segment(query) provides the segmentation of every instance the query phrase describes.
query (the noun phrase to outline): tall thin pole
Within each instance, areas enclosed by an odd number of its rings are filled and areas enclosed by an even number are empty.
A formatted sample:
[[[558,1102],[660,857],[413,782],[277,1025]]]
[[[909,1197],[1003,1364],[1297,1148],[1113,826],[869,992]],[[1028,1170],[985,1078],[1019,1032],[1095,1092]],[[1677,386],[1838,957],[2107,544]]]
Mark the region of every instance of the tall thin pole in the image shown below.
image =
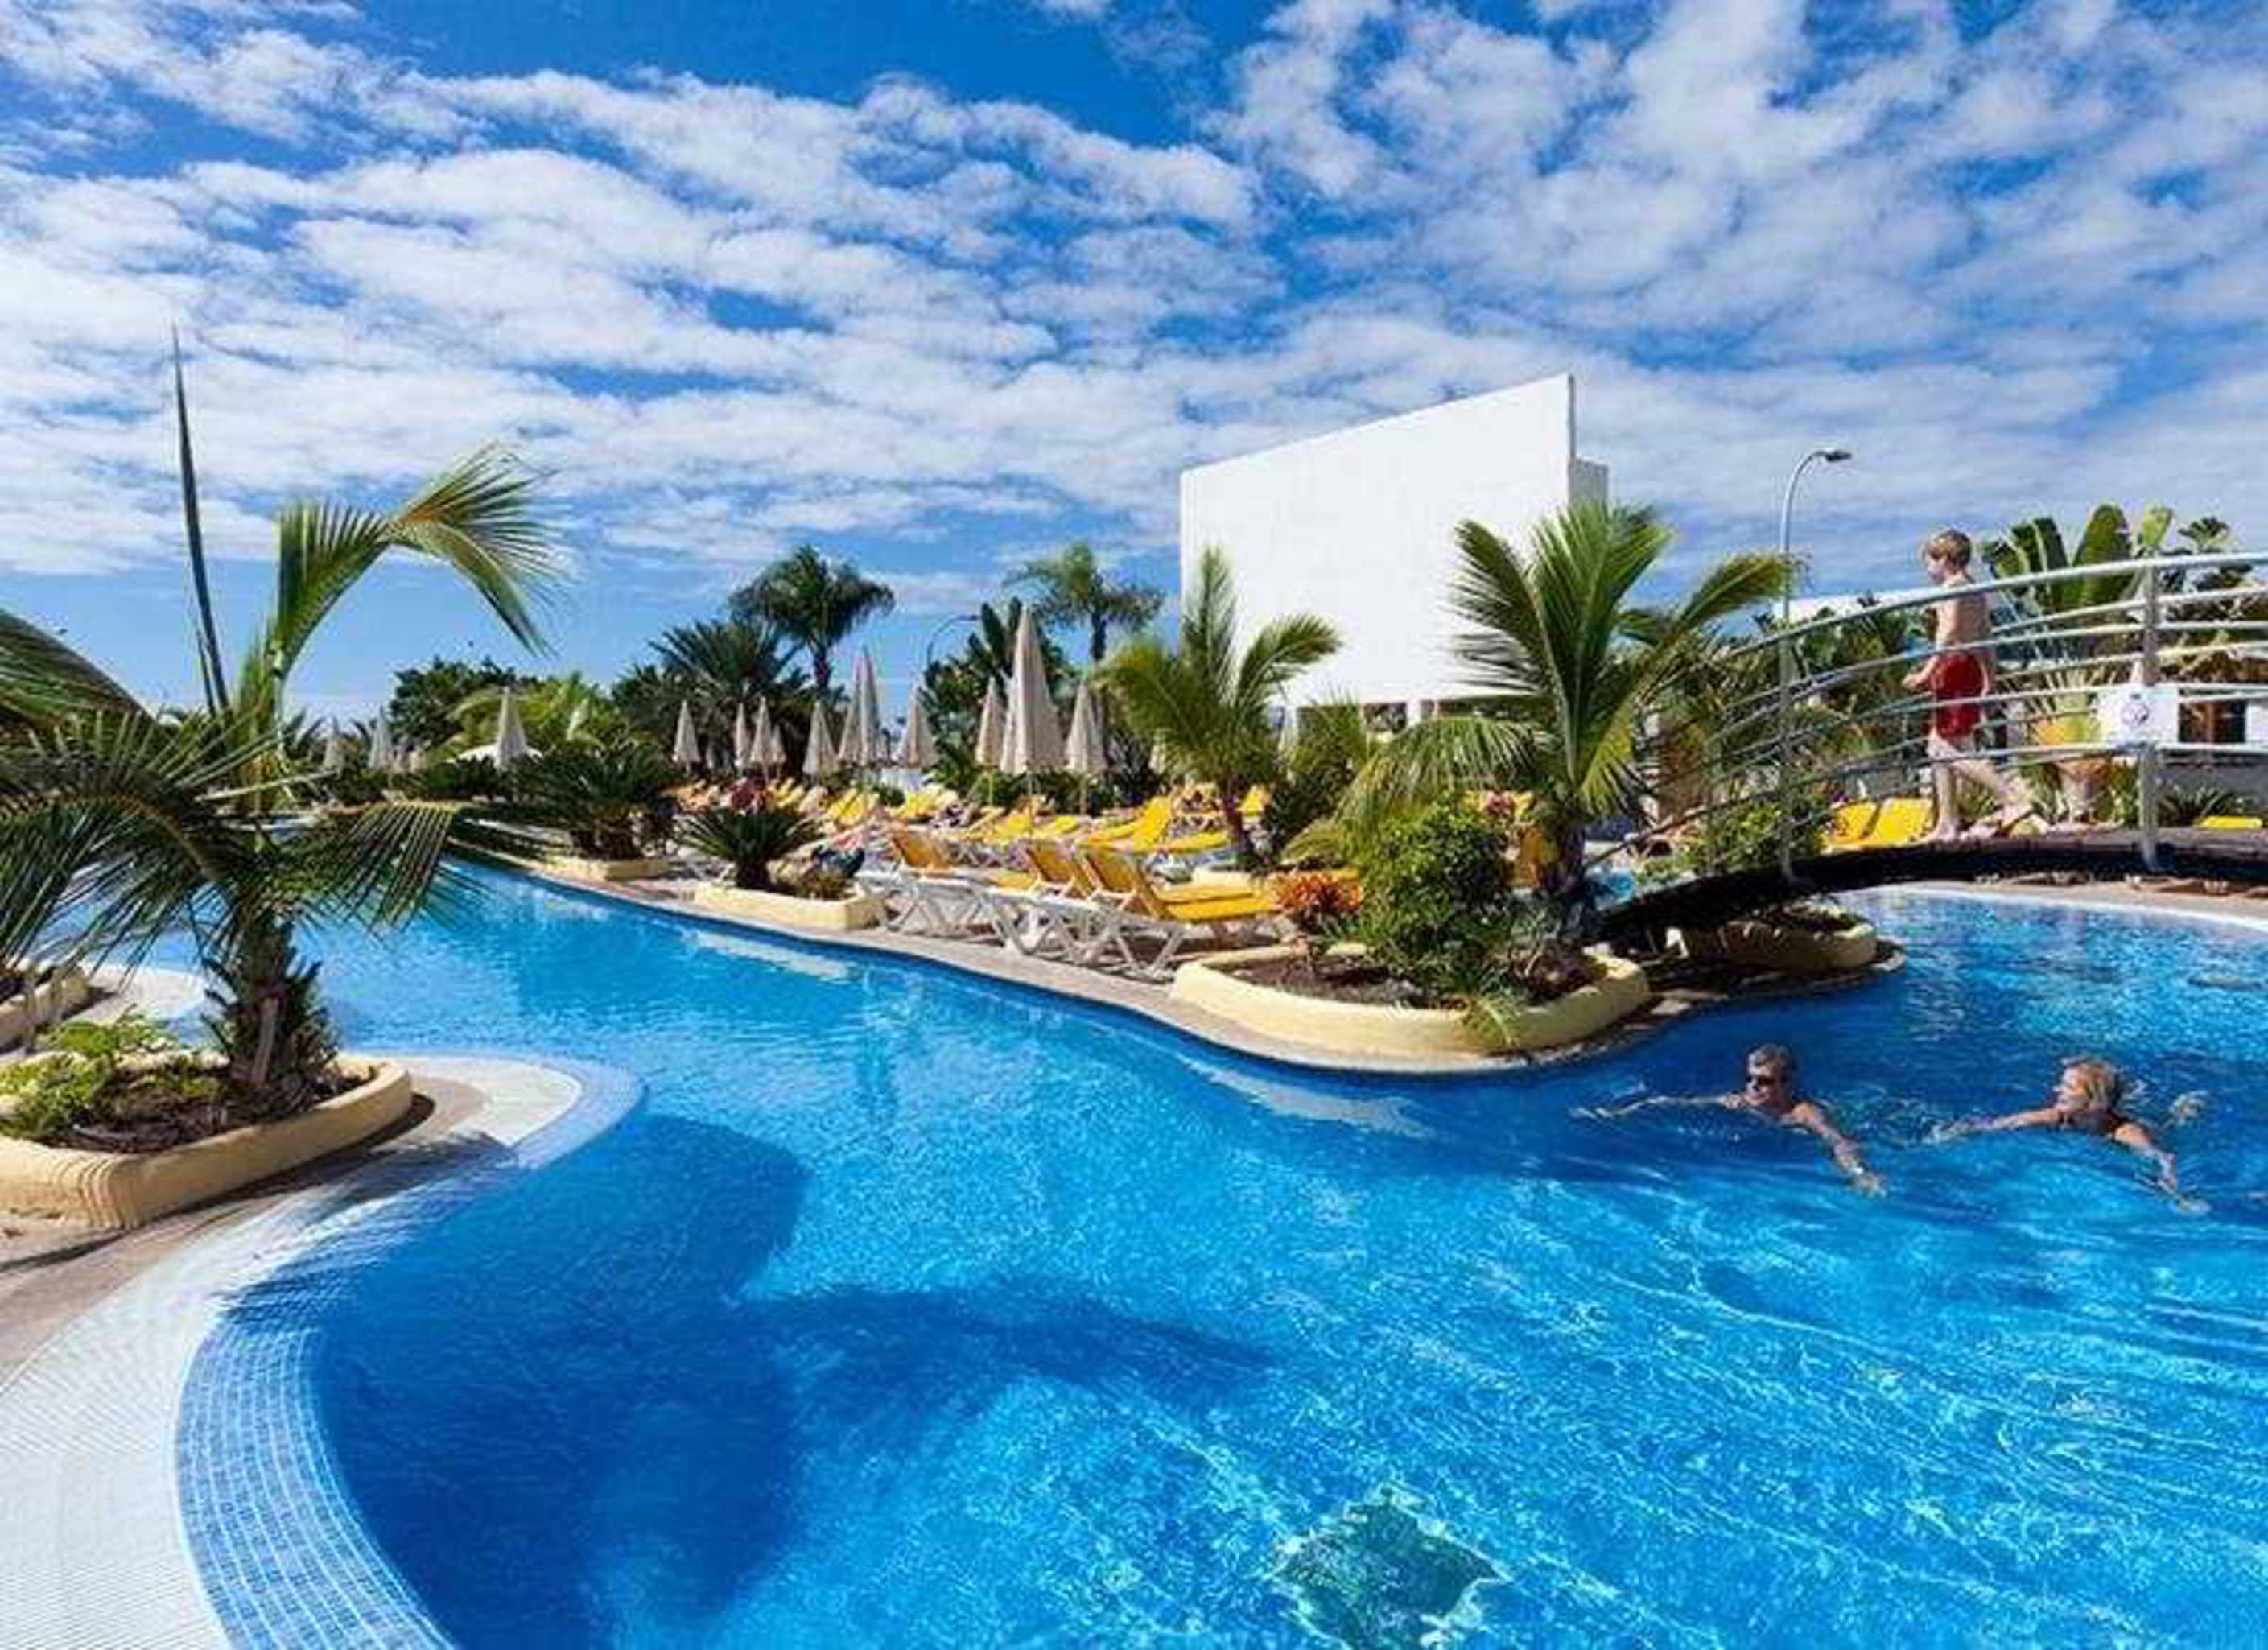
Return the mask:
[[[1793,468],[1785,490],[1779,523],[1778,554],[1785,570],[1778,647],[1779,684],[1777,706],[1778,762],[1779,780],[1778,856],[1782,878],[1793,879],[1794,792],[1792,748],[1792,718],[1795,681],[1795,659],[1791,635],[1796,569],[1792,549],[1792,515],[1798,483],[1813,461],[1841,462],[1852,456],[1846,449],[1817,447],[1807,453]]]
[[[2151,738],[2138,752],[2138,807],[2141,857],[2147,871],[2157,873],[2160,860],[2159,821],[2163,761],[2154,725]],[[2159,653],[2161,632],[2161,570],[2153,559],[2145,572],[2140,674],[2142,686],[2154,691],[2161,679]]]

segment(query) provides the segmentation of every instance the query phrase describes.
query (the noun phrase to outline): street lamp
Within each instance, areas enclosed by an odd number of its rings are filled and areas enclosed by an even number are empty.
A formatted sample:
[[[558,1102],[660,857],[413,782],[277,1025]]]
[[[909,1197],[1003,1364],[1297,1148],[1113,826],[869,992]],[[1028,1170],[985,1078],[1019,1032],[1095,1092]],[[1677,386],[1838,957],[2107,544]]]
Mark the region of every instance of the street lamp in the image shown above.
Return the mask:
[[[1796,464],[1790,475],[1784,495],[1779,527],[1779,554],[1784,571],[1778,645],[1779,681],[1778,741],[1780,798],[1778,829],[1778,861],[1783,880],[1793,878],[1793,777],[1791,768],[1791,726],[1794,678],[1794,658],[1790,633],[1793,622],[1793,595],[1797,576],[1791,540],[1793,509],[1798,485],[1805,472],[1815,461],[1836,465],[1852,458],[1851,451],[1837,446],[1810,449]]]
[[[971,613],[950,615],[940,622],[932,630],[925,644],[924,674],[924,681],[932,663],[936,642],[949,628],[956,624],[981,622],[980,615]]]
[[[1846,461],[1853,456],[1849,450],[1838,447],[1814,448],[1800,460],[1790,475],[1785,491],[1779,527],[1778,551],[1786,574],[1786,586],[1784,590],[1781,615],[1783,630],[1790,621],[1795,572],[1791,543],[1792,512],[1798,485],[1807,468],[1815,462],[1835,464]]]

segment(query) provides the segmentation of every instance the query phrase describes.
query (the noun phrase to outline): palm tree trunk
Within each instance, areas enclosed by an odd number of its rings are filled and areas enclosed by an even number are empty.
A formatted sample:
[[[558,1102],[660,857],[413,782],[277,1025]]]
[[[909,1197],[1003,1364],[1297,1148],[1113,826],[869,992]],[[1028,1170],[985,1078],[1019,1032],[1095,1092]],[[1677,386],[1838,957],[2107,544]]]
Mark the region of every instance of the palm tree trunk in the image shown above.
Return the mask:
[[[1090,614],[1090,659],[1092,665],[1098,667],[1103,663],[1107,653],[1108,641],[1108,621],[1102,614]]]
[[[1541,874],[1538,891],[1559,913],[1563,937],[1578,941],[1587,939],[1596,926],[1597,915],[1589,881],[1584,868],[1585,829],[1580,818],[1560,822],[1550,829],[1552,860]]]
[[[1240,868],[1248,871],[1258,869],[1258,858],[1240,806],[1241,793],[1233,792],[1229,781],[1220,783],[1221,814],[1228,844]]]
[[[226,1064],[226,1086],[232,1108],[247,1121],[296,1114],[324,1096],[324,1083],[336,1054],[328,1017],[316,1000],[314,983],[319,966],[300,962],[291,924],[270,914],[247,916],[223,953],[208,962],[217,983],[217,1012],[210,1023]]]

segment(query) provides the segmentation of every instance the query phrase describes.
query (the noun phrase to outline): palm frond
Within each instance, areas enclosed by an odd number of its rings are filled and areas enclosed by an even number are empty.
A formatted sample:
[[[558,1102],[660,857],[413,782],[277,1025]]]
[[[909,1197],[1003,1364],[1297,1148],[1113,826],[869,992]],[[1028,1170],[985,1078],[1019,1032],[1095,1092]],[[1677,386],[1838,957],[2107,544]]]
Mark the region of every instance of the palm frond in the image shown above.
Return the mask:
[[[481,448],[442,474],[394,514],[389,523],[393,541],[441,561],[470,584],[517,641],[534,652],[549,648],[533,613],[534,604],[549,596],[564,575],[564,565],[552,544],[549,531],[532,505],[535,477],[501,447]]]
[[[208,713],[225,716],[230,709],[204,545],[178,328],[173,335],[173,358],[180,482],[182,498],[186,546],[197,615],[195,651]]]
[[[0,609],[0,726],[44,730],[76,718],[96,716],[144,718],[147,713],[129,692],[54,634],[12,613]]]

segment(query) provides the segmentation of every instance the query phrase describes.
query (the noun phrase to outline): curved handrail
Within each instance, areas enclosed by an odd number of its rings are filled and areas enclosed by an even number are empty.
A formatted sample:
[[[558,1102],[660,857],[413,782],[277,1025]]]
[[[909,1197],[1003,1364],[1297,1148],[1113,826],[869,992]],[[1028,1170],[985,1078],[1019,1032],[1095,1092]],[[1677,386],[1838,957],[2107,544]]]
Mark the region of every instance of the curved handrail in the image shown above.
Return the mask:
[[[2179,729],[2146,728],[2141,735],[2081,737],[2095,695],[2123,686],[2169,687],[2179,707],[2268,699],[2268,586],[2242,579],[2198,587],[2198,577],[2250,572],[2268,556],[2235,549],[2161,555],[1976,579],[1956,593],[1937,589],[1883,600],[1867,600],[1771,630],[1709,655],[1706,668],[1734,674],[1734,696],[1691,721],[1656,721],[1641,749],[1653,803],[1683,792],[1686,805],[1650,821],[1634,837],[1674,831],[1734,808],[1777,802],[1783,870],[1791,859],[1794,821],[1822,811],[1827,788],[1862,775],[1950,760],[1920,729],[1924,715],[1959,707],[2001,718],[2017,738],[1961,752],[1961,759],[2005,771],[2093,756],[2132,762],[2139,770],[2144,856],[2154,862],[2161,773],[2168,756],[2268,755],[2268,742],[2213,746],[2179,739]],[[1984,648],[1997,655],[1987,690],[1950,700],[1904,688],[1903,677],[1939,657]],[[1979,642],[1905,646],[1916,621],[1955,595],[1979,594],[1993,605],[1992,629]],[[1859,631],[1894,648],[1875,658],[1794,668],[1824,643]],[[2024,596],[2086,580],[2124,586],[2113,598],[2043,612]],[[1884,695],[1881,677],[1896,672],[1898,689]],[[2036,730],[2052,742],[2032,742],[2021,736]],[[1851,704],[1854,690],[1877,702]]]

